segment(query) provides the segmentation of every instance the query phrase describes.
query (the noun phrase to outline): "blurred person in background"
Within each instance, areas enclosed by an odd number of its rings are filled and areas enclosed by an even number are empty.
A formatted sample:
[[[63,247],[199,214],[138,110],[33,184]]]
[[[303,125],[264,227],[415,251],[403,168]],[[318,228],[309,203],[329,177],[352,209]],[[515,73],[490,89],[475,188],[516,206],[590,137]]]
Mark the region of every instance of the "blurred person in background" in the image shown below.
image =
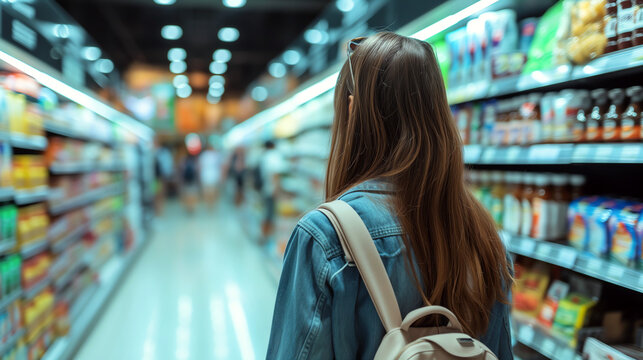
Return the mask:
[[[174,165],[173,157],[170,150],[165,146],[158,146],[155,156],[155,171],[156,175],[155,190],[155,208],[157,215],[162,214],[168,189],[169,182],[172,180]]]
[[[181,166],[181,193],[183,205],[188,213],[194,213],[198,198],[198,156],[188,153],[183,159]]]
[[[277,196],[281,189],[280,174],[284,168],[284,162],[280,153],[276,150],[274,141],[269,140],[264,143],[264,152],[260,160],[259,169],[261,181],[261,192],[264,203],[264,209],[265,213],[262,225],[262,241],[266,242],[273,233],[275,228],[276,200]]]
[[[221,153],[215,149],[213,145],[209,144],[205,151],[200,154],[198,161],[198,170],[204,199],[209,209],[213,209],[216,202],[217,202],[222,170],[223,157]]]
[[[412,311],[431,304],[445,307],[455,314],[467,334],[479,339],[502,360],[512,359],[509,294],[512,282],[512,267],[491,216],[468,190],[464,177],[463,144],[448,104],[444,83],[434,50],[429,43],[391,33],[380,33],[367,38],[356,38],[347,44],[346,60],[339,74],[335,88],[331,146],[326,179],[326,201],[343,200],[358,213],[374,241],[385,268],[390,281],[399,307],[387,310],[403,318]],[[374,305],[356,267],[348,265],[336,232],[328,218],[318,211],[311,211],[299,221],[287,245],[277,296],[267,359],[373,359],[386,332]],[[390,330],[399,327],[401,320],[392,319],[387,325]],[[435,325],[435,319],[424,318],[418,326]]]
[[[228,176],[232,178],[234,182],[235,186],[235,205],[239,206],[243,203],[244,199],[245,167],[246,167],[245,158],[245,149],[242,147],[237,147],[234,151],[231,157],[228,167]]]

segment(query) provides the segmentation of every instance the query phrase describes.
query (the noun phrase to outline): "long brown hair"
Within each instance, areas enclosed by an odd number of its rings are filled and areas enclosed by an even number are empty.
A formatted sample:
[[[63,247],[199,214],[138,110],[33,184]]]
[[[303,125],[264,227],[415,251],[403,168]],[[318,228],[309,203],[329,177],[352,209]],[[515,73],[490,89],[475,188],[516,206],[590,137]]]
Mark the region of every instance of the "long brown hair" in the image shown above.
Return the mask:
[[[410,268],[425,303],[445,306],[455,313],[469,333],[478,336],[484,333],[488,325],[492,306],[496,301],[507,302],[506,291],[511,282],[510,270],[506,255],[493,221],[488,213],[466,188],[461,139],[450,111],[440,70],[432,47],[426,42],[385,32],[367,38],[358,46],[350,58],[354,72],[354,89],[347,61],[340,72],[335,91],[331,151],[326,179],[326,197],[329,202],[353,186],[370,179],[385,179],[393,185],[392,205],[402,227],[409,263],[418,264]],[[349,97],[352,93],[355,99],[349,112]]]

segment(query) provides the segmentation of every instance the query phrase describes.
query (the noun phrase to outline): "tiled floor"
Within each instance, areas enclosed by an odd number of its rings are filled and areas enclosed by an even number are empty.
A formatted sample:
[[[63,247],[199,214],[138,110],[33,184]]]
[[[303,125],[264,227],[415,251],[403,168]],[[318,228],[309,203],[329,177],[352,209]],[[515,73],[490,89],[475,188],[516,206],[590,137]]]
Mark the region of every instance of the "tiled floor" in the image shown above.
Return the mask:
[[[265,357],[276,292],[276,280],[268,272],[265,258],[246,236],[242,228],[244,224],[231,206],[221,205],[218,210],[210,213],[202,209],[192,215],[186,215],[178,204],[170,204],[162,217],[158,219],[152,240],[108,305],[96,326],[76,356],[79,360],[150,359],[261,359]]]

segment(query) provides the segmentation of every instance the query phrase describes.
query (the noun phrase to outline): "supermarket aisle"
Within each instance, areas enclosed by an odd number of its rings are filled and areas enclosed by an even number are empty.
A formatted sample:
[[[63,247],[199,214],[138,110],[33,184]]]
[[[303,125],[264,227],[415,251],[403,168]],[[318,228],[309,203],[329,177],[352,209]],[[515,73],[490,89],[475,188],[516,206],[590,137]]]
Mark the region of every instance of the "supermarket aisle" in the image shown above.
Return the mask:
[[[76,357],[81,360],[124,359],[260,359],[265,357],[276,288],[274,278],[268,275],[264,258],[257,248],[246,239],[233,209],[221,203],[220,210],[213,214],[201,210],[191,216],[186,215],[178,204],[172,203],[167,207],[164,215],[157,220],[154,238],[135,265]]]

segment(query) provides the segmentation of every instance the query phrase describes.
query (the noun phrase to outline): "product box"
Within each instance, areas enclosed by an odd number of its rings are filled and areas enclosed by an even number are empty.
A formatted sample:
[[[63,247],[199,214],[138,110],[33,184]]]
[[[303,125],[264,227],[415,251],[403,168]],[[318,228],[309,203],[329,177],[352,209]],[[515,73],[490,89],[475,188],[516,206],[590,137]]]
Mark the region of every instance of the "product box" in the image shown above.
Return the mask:
[[[570,339],[573,344],[574,342],[578,331],[584,324],[588,316],[590,310],[597,302],[583,295],[572,293],[560,301],[552,328],[556,332]]]
[[[584,360],[635,360],[635,359],[626,355],[610,346],[603,343],[594,338],[588,338],[585,342],[583,349],[582,355]]]
[[[534,317],[538,315],[544,297],[549,283],[549,273],[547,268],[543,267],[541,267],[534,269],[528,269],[521,273],[520,277],[516,279],[516,282],[512,292],[514,309],[527,315]]]
[[[538,321],[542,324],[547,327],[551,327],[554,321],[555,317],[559,304],[560,300],[566,297],[569,291],[569,284],[566,283],[559,280],[552,281],[552,283],[547,293],[547,296],[542,306],[538,317]]]
[[[589,197],[583,197],[573,200],[570,204],[568,210],[568,230],[569,228],[568,238],[571,245],[581,251],[586,251],[587,249],[589,239],[588,208],[591,206],[597,205],[606,200],[604,197],[593,196]]]
[[[591,253],[597,256],[602,257],[609,255],[611,248],[611,236],[609,222],[612,217],[622,209],[630,204],[620,200],[609,199],[597,205],[595,204],[589,206],[587,210],[589,215],[588,224],[589,229],[588,238],[587,250]]]
[[[612,216],[609,221],[609,228],[611,236],[611,254],[612,258],[626,265],[634,265],[640,256],[641,246],[641,234],[637,234],[637,228],[641,228],[638,223],[643,211],[643,204],[640,203],[624,207]]]

